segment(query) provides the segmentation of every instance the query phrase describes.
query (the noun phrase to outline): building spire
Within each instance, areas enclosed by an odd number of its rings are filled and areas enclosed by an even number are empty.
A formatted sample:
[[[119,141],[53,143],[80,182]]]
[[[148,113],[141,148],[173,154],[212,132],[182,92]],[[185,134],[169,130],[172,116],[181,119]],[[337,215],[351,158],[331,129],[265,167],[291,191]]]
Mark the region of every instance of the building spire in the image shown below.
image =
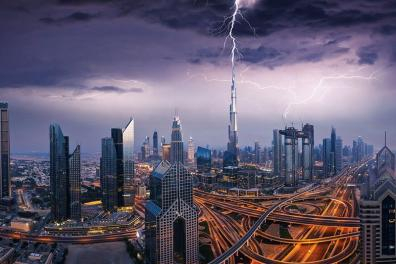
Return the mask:
[[[387,134],[385,130],[385,146],[387,146]]]

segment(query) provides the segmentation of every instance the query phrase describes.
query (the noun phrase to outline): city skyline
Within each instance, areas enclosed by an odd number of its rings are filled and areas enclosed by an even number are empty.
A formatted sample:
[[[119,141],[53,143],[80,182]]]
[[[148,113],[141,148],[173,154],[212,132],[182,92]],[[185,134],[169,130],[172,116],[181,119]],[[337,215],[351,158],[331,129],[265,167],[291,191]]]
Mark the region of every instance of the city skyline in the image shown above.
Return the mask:
[[[43,132],[51,122],[60,123],[75,142],[81,144],[86,152],[100,152],[100,138],[106,135],[107,127],[113,127],[126,122],[132,115],[136,121],[136,145],[157,128],[160,135],[166,134],[176,105],[184,124],[185,136],[193,136],[197,145],[208,144],[216,148],[226,146],[228,101],[231,81],[230,41],[223,48],[226,32],[221,30],[221,19],[232,11],[232,1],[208,1],[153,3],[131,5],[121,2],[93,1],[44,1],[39,5],[17,1],[1,4],[2,34],[6,53],[2,54],[0,91],[2,101],[9,101],[11,111],[10,120],[19,121],[11,123],[12,152],[48,151],[48,143]],[[241,55],[236,62],[236,85],[238,89],[238,137],[240,146],[251,145],[255,141],[270,145],[272,128],[284,129],[285,125],[307,123],[315,124],[317,139],[324,138],[333,124],[347,144],[360,135],[380,148],[382,131],[389,131],[389,146],[393,149],[396,128],[391,113],[396,110],[393,100],[396,91],[392,87],[395,56],[395,16],[390,10],[394,4],[387,1],[352,1],[342,6],[340,1],[316,2],[283,1],[278,4],[272,1],[241,1],[241,11],[257,34],[239,16],[235,31]],[[186,14],[181,17],[173,16],[172,9]],[[28,140],[31,135],[35,135],[36,141]]]

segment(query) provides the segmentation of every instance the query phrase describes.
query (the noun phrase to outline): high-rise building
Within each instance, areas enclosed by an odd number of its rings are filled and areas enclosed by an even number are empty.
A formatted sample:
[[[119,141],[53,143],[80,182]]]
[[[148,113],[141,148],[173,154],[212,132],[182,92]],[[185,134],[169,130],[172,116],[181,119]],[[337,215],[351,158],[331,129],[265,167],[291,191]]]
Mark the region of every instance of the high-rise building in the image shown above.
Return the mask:
[[[337,165],[336,162],[336,141],[337,137],[336,135],[336,131],[334,127],[332,127],[331,134],[331,150],[330,150],[334,158],[332,160],[332,165],[331,163],[332,169],[333,176],[336,172]]]
[[[341,138],[339,137],[337,137],[335,144],[335,165],[336,173],[338,173],[342,170],[343,166],[343,142]]]
[[[162,160],[165,160],[170,161],[171,159],[171,144],[166,144],[165,142],[162,146]]]
[[[146,137],[141,148],[142,161],[147,161],[149,159],[150,155],[150,145],[149,138],[147,135]]]
[[[360,249],[361,263],[365,264],[378,263],[396,263],[396,228],[395,224],[396,214],[396,193],[395,166],[395,156],[388,148],[385,141],[385,146],[377,153],[377,168],[373,169],[377,173],[373,173],[371,165],[368,169],[370,170],[366,179],[367,191],[362,191],[359,203],[359,216],[361,225],[360,230],[360,239],[361,245]]]
[[[184,152],[182,135],[181,128],[181,124],[180,120],[178,116],[175,116],[172,125],[171,144],[171,148],[170,159],[172,164],[178,162],[182,162],[180,163],[184,164]]]
[[[135,174],[134,153],[134,121],[132,117],[126,126],[123,131],[123,160],[124,170],[123,168],[124,175],[123,179],[124,181],[123,188],[124,186],[123,198],[123,202],[124,206],[128,207],[133,206],[135,193],[133,185],[133,179]]]
[[[158,152],[158,135],[157,131],[154,131],[153,136],[153,156],[158,157],[159,153]]]
[[[80,146],[77,146],[72,155],[69,155],[69,138],[63,135],[61,128],[58,124],[51,124],[49,129],[50,135],[50,185],[51,207],[51,212],[55,220],[61,221],[73,218],[74,219],[79,220],[81,215],[80,194]]]
[[[211,152],[209,149],[198,146],[196,154],[197,167],[197,171],[200,173],[206,173],[210,172],[211,168]]]
[[[118,128],[112,128],[111,131],[111,136],[113,140],[116,152],[116,161],[117,183],[117,206],[120,207],[124,206],[124,198],[123,200],[124,192],[124,174],[123,169],[124,171],[123,156],[123,134],[122,129]]]
[[[69,157],[69,187],[70,193],[69,197],[70,203],[70,218],[76,220],[81,220],[81,204],[80,200],[81,188],[81,156],[80,145],[77,145],[73,153]]]
[[[282,138],[279,132],[280,131],[276,129],[274,130],[273,131],[273,169],[274,175],[279,176],[281,176],[281,172],[282,154]]]
[[[298,183],[298,177],[297,173],[299,156],[298,149],[298,142],[299,132],[293,127],[289,127],[284,130],[280,130],[280,134],[284,135],[285,162],[285,184],[288,186],[296,186]]]
[[[391,178],[395,176],[395,154],[391,151],[387,145],[386,132],[385,135],[385,143],[383,148],[378,152],[376,156],[377,174],[379,178]]]
[[[117,177],[117,157],[116,148],[114,142],[112,138],[103,138],[101,142],[101,151],[100,168],[102,196],[102,200],[103,208],[108,211],[113,211],[118,208]]]
[[[150,179],[150,201],[147,201],[145,215],[145,262],[152,264],[156,263],[161,264],[186,263],[196,264],[199,262],[198,255],[198,212],[193,202],[193,187],[192,177],[183,164],[182,153],[183,147],[181,133],[180,120],[175,117],[172,128],[172,140],[171,153],[172,164],[165,160],[160,163],[151,174]]]
[[[238,136],[237,122],[236,99],[236,95],[235,76],[233,72],[232,76],[231,93],[231,103],[229,109],[229,120],[230,122],[228,128],[228,136],[229,138],[227,146],[227,150],[224,154],[223,161],[223,167],[234,166],[238,166],[239,160]]]
[[[11,196],[10,173],[10,143],[9,124],[8,103],[0,102],[0,182],[1,186],[0,191],[0,199],[6,197]]]
[[[256,141],[254,145],[255,159],[255,163],[257,164],[261,163],[261,148],[259,142]]]
[[[303,168],[303,179],[306,180],[311,180],[313,179],[314,171],[314,129],[313,125],[307,124],[306,123],[303,127],[302,131],[304,135],[302,139],[302,146]]]
[[[334,154],[331,150],[331,140],[330,138],[326,138],[324,139],[323,140],[323,155],[322,153],[323,161],[323,171],[324,177],[334,176],[333,175],[333,171],[334,165],[333,167],[334,161]]]
[[[188,141],[187,159],[187,160],[189,164],[193,164],[194,162],[194,157],[195,151],[194,142],[191,136]]]

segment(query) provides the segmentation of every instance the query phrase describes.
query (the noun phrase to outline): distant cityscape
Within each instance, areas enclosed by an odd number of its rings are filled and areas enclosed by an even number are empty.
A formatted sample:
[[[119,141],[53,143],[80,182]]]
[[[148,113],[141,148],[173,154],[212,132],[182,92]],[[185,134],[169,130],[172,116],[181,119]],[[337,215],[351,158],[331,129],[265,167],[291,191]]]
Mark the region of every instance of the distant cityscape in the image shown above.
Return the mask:
[[[154,131],[152,137],[147,136],[136,154],[135,150],[135,122],[133,118],[118,128],[110,128],[108,137],[101,138],[101,154],[83,154],[84,145],[69,146],[70,138],[62,133],[61,124],[49,124],[49,154],[29,154],[10,155],[10,127],[9,112],[13,110],[6,102],[0,103],[1,165],[0,263],[64,263],[73,244],[91,244],[122,241],[132,263],[335,263],[396,263],[395,207],[396,203],[395,156],[388,146],[385,132],[384,145],[376,154],[373,146],[359,137],[350,144],[346,144],[333,126],[328,137],[315,143],[315,128],[313,124],[304,124],[301,129],[293,126],[273,129],[271,145],[256,142],[251,146],[239,147],[238,140],[236,88],[233,81],[231,88],[231,101],[229,113],[228,143],[225,151],[195,145],[192,137],[184,141],[181,118],[175,115],[170,127],[170,141]]]

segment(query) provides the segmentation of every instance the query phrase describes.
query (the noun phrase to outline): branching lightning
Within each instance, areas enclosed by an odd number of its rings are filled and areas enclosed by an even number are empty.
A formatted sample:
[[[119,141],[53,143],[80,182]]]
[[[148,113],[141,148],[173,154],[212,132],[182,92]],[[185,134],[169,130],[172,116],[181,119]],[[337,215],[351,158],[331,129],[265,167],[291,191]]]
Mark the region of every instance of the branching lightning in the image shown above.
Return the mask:
[[[238,81],[236,81],[236,60],[244,56],[238,51],[237,39],[234,33],[235,26],[238,22],[237,17],[239,16],[250,28],[255,36],[255,30],[241,12],[241,8],[248,7],[254,4],[255,0],[234,0],[232,15],[225,17],[222,24],[218,30],[220,33],[228,30],[223,44],[223,52],[229,39],[231,43],[231,53],[230,55],[232,71],[232,87],[236,84],[254,88],[260,90],[265,90],[269,89],[282,91],[287,93],[290,99],[292,98],[285,108],[282,115],[285,121],[290,111],[294,106],[306,104],[316,98],[322,99],[330,87],[326,87],[321,89],[326,82],[334,80],[365,80],[369,81],[373,80],[377,80],[376,75],[377,72],[373,72],[368,75],[363,75],[355,73],[347,74],[340,74],[326,75],[320,78],[313,87],[311,93],[303,99],[298,99],[298,93],[289,86],[286,87],[272,84],[270,85],[264,85],[252,80],[243,78],[242,74],[250,68],[247,67],[242,71],[238,77]],[[223,79],[209,78],[204,74],[194,75],[186,74],[191,78],[201,76],[206,82],[227,82],[230,80]],[[360,68],[356,70],[359,72],[364,68]]]
[[[355,75],[357,74],[350,75],[342,74],[329,76],[325,76],[319,79],[318,83],[315,85],[310,95],[303,99],[298,101],[296,98],[297,94],[293,91],[294,96],[294,100],[289,103],[286,107],[283,114],[283,118],[286,119],[288,114],[293,106],[305,104],[312,100],[313,100],[320,90],[319,90],[323,85],[326,81],[333,80],[350,80],[354,79],[367,80],[377,80],[376,75],[376,71],[372,72],[369,76],[361,75]],[[327,89],[325,89],[321,94],[319,98],[321,100],[326,93]]]

